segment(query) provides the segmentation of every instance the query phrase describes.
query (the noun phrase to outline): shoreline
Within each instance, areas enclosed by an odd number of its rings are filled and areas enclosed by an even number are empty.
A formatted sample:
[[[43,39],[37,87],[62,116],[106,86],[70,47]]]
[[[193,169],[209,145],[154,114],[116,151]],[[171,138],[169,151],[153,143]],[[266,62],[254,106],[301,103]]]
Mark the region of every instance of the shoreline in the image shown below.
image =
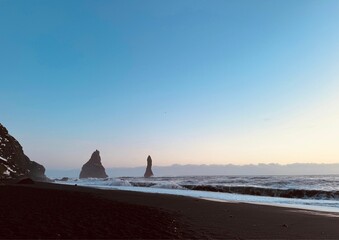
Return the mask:
[[[339,217],[335,216],[312,214],[308,211],[289,208],[243,203],[218,202],[182,196],[114,190],[103,190],[94,188],[50,183],[36,183],[29,185],[7,184],[0,186],[0,196],[7,207],[0,209],[0,219],[2,228],[7,230],[0,233],[0,238],[35,238],[86,239],[90,238],[135,239],[165,238],[176,239],[337,239],[339,235]]]
[[[328,213],[335,214],[339,214],[339,208],[327,206],[316,205],[319,200],[313,199],[291,198],[287,198],[264,196],[249,195],[236,193],[215,192],[196,190],[191,190],[189,189],[185,190],[181,189],[159,188],[143,187],[135,186],[130,186],[92,185],[88,185],[75,182],[68,183],[64,182],[54,182],[57,184],[72,185],[76,184],[79,186],[87,187],[105,190],[116,190],[137,192],[150,193],[155,193],[171,195],[193,197],[193,198],[204,199],[210,201],[222,202],[241,203],[251,204],[258,205],[271,206],[312,211]],[[332,201],[330,200],[324,200],[327,201]]]

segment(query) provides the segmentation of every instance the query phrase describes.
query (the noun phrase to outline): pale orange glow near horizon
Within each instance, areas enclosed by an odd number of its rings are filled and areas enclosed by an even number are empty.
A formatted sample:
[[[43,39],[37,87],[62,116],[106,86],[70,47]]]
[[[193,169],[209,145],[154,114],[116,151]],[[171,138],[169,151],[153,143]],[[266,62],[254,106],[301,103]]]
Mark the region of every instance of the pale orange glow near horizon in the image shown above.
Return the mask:
[[[58,168],[59,159],[66,155],[70,159],[75,161],[64,161],[64,168],[75,168],[80,166],[84,161],[88,160],[90,155],[96,148],[100,150],[103,163],[106,167],[129,167],[144,166],[148,153],[152,156],[155,166],[166,166],[174,164],[234,164],[239,165],[267,163],[287,164],[296,163],[339,163],[339,107],[339,98],[336,93],[337,88],[333,88],[321,101],[317,99],[308,105],[301,111],[297,111],[278,119],[262,119],[260,124],[254,124],[243,129],[222,129],[204,133],[204,129],[180,138],[168,138],[164,145],[164,140],[160,138],[151,138],[144,142],[140,139],[133,140],[123,139],[114,142],[110,141],[99,142],[95,148],[93,142],[88,140],[77,141],[75,145],[69,140],[69,148],[51,155],[49,149],[41,147],[41,142],[37,141],[35,147],[27,152],[29,156],[39,156],[41,163],[45,157],[56,159],[45,165],[50,168]]]

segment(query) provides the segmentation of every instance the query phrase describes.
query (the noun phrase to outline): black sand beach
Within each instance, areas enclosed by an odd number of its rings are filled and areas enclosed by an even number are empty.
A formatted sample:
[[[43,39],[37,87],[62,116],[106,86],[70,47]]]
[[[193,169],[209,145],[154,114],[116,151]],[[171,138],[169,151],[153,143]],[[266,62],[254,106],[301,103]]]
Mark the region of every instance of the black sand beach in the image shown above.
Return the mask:
[[[210,201],[178,196],[110,190],[101,190],[74,186],[60,185],[48,183],[37,183],[29,185],[8,184],[0,186],[1,207],[0,212],[0,238],[5,239],[94,239],[234,239],[338,239],[339,233],[339,220],[338,216],[319,215],[293,209],[246,204],[214,202]]]

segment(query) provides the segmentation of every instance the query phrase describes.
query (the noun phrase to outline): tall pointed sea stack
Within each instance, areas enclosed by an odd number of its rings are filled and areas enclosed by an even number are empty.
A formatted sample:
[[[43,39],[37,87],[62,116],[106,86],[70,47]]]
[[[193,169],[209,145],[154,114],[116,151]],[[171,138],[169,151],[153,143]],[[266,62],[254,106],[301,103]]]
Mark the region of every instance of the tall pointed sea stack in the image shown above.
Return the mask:
[[[152,177],[153,176],[152,167],[152,161],[151,156],[148,156],[147,161],[147,165],[146,170],[144,176],[146,178]]]
[[[35,180],[42,181],[48,180],[45,174],[45,168],[41,165],[35,162],[30,160],[24,153],[23,149],[19,142],[12,136],[8,132],[6,128],[0,123],[0,180],[3,179],[31,178]]]
[[[104,178],[108,177],[103,166],[101,162],[100,153],[97,149],[92,155],[88,162],[83,165],[79,178]]]

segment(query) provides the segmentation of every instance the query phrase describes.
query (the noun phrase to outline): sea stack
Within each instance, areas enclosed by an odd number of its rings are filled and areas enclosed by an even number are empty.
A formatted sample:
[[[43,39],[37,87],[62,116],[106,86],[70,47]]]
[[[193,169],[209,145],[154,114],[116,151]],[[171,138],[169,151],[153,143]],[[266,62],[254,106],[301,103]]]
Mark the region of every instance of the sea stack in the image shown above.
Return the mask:
[[[0,123],[0,179],[13,179],[30,178],[34,180],[41,181],[45,181],[49,179],[45,175],[45,168],[41,165],[35,162],[30,160],[24,153],[23,149],[19,142],[12,136],[8,132],[6,128]]]
[[[107,178],[108,176],[105,171],[105,169],[102,164],[101,162],[100,153],[97,149],[92,155],[88,162],[85,163],[82,168],[79,178]]]
[[[148,156],[147,161],[147,165],[146,170],[144,176],[146,178],[152,177],[153,176],[152,167],[152,161],[151,156]]]

